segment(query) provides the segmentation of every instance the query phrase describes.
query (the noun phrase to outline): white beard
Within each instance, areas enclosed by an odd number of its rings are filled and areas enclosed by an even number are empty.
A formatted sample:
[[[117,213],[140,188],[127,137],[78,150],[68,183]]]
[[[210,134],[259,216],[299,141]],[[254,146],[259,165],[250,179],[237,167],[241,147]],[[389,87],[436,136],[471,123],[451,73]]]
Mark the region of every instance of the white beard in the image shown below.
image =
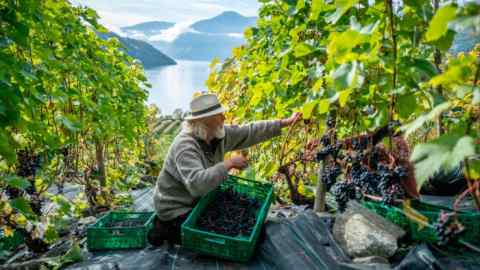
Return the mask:
[[[217,128],[214,133],[215,134],[213,134],[215,138],[221,139],[225,137],[225,128],[223,124],[222,126]]]

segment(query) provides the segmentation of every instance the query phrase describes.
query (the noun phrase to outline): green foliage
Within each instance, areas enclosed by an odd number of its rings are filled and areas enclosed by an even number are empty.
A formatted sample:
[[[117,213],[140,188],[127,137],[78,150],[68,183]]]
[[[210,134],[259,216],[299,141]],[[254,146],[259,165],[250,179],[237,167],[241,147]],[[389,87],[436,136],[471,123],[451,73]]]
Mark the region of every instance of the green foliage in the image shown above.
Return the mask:
[[[416,178],[419,187],[432,175],[442,169],[446,171],[452,170],[468,157],[475,155],[476,152],[473,138],[469,136],[455,135],[445,135],[431,142],[424,144],[420,144],[416,146],[411,158],[416,164]]]
[[[261,175],[270,177],[281,164],[294,159],[309,138],[317,137],[324,128],[324,120],[327,113],[335,111],[337,116],[337,136],[343,138],[369,131],[384,125],[390,120],[400,120],[407,135],[426,132],[423,137],[431,138],[430,129],[422,129],[441,118],[443,131],[448,135],[458,124],[472,130],[471,138],[478,141],[478,111],[470,105],[478,100],[478,94],[472,86],[478,62],[475,52],[457,55],[446,54],[458,29],[473,31],[478,31],[478,27],[471,23],[479,18],[479,5],[472,3],[462,6],[452,5],[442,0],[437,11],[430,1],[405,1],[401,4],[390,1],[270,1],[264,0],[260,9],[257,25],[246,31],[247,44],[234,50],[231,58],[218,68],[213,68],[207,83],[211,91],[218,93],[231,109],[226,117],[239,122],[255,119],[276,118],[284,117],[294,111],[302,111],[305,117],[315,124],[307,131],[295,127],[287,142],[282,138],[257,147],[251,152],[256,171]],[[297,166],[296,175],[302,175],[305,171],[313,173],[312,166]],[[308,177],[294,177],[309,184]],[[427,170],[422,179],[435,170]]]
[[[57,237],[55,225],[62,226],[62,219],[80,215],[86,208],[98,205],[113,207],[125,198],[116,199],[115,194],[121,188],[131,188],[134,181],[121,184],[133,170],[127,169],[135,166],[143,152],[142,137],[146,130],[147,100],[146,79],[142,67],[129,57],[116,38],[102,40],[96,33],[105,33],[106,29],[97,22],[98,16],[93,9],[73,6],[67,0],[25,1],[0,1],[0,204],[2,208],[0,219],[3,228],[25,228],[35,238],[41,238],[52,243]],[[85,186],[84,202],[74,203],[59,195],[51,196],[45,191],[53,185],[61,186],[74,181]],[[55,205],[54,210],[43,216],[39,216],[41,206],[48,200]],[[18,157],[22,150],[34,159],[30,165]],[[33,174],[26,171],[35,165]],[[112,174],[115,170],[120,171],[119,175]]]

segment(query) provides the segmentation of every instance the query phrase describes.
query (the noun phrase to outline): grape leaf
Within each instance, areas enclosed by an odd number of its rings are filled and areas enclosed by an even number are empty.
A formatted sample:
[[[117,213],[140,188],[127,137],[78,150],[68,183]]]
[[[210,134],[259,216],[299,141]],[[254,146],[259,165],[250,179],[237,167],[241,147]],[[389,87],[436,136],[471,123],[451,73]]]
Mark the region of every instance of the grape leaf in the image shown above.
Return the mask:
[[[420,189],[423,183],[441,169],[448,171],[453,169],[457,166],[466,158],[475,154],[475,146],[473,138],[469,136],[464,136],[456,134],[446,134],[431,142],[423,144],[416,145],[411,156],[411,161],[415,163],[415,174],[418,186],[416,186]]]
[[[426,41],[433,41],[438,39],[447,33],[448,27],[448,23],[457,17],[455,16],[457,8],[452,5],[448,5],[440,8],[435,14],[433,18],[430,22],[429,27],[426,34]]]

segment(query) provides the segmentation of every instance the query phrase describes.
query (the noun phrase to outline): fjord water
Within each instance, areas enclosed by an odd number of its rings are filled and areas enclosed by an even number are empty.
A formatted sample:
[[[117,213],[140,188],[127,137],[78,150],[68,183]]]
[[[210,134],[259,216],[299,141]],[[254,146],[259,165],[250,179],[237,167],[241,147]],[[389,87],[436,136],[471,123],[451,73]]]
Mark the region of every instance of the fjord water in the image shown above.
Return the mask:
[[[207,90],[205,83],[210,72],[209,66],[209,62],[203,61],[196,61],[176,60],[177,65],[167,66],[163,66],[151,69],[145,70],[148,81],[152,86],[148,91],[150,93],[148,101],[149,104],[156,104],[161,110],[163,114],[171,114],[175,109],[179,108],[185,111],[188,109],[189,102],[194,92]]]

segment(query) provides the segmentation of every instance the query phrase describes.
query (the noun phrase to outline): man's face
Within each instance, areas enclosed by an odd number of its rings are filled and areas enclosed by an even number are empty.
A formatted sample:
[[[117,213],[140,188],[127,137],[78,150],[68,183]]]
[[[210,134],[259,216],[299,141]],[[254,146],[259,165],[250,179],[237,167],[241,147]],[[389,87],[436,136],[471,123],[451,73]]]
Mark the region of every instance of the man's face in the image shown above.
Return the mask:
[[[221,114],[213,115],[213,116],[206,118],[204,122],[213,136],[211,137],[222,138],[223,138],[225,134],[224,133],[224,123],[225,117],[223,113]]]
[[[221,114],[219,114],[211,116],[205,119],[205,123],[209,129],[214,130],[218,128],[223,126],[224,124],[225,117],[223,113]]]

